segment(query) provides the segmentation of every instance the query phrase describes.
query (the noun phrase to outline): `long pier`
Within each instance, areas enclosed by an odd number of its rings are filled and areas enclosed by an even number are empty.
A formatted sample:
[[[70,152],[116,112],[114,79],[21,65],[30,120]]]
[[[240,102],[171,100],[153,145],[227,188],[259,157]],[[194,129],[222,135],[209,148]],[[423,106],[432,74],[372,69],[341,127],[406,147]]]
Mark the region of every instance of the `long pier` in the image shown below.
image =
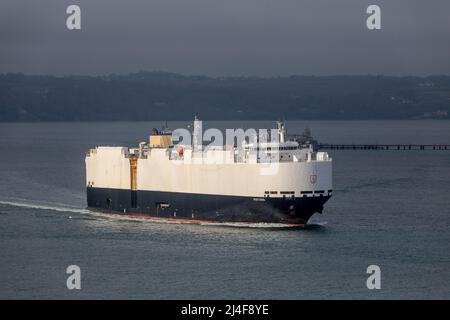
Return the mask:
[[[319,150],[450,150],[450,144],[320,144],[319,142],[318,147]]]

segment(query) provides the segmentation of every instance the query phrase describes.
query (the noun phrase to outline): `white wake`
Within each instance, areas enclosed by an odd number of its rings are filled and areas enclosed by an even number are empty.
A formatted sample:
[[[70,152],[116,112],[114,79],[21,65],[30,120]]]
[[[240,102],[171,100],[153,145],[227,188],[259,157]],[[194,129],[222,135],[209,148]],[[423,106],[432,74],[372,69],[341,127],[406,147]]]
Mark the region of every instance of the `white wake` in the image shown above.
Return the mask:
[[[0,200],[0,204],[18,207],[21,207],[35,209],[48,210],[64,212],[70,212],[83,214],[87,214],[91,213],[89,210],[80,208],[69,207],[50,205],[21,202],[11,201],[4,201]]]

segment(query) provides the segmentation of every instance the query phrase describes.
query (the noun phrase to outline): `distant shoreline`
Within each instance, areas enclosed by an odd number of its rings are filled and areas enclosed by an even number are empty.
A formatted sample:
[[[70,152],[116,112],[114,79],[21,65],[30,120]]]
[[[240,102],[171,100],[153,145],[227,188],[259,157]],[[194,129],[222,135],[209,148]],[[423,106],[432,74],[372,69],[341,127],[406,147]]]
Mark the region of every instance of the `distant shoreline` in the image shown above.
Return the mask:
[[[214,78],[202,76],[189,76],[160,72],[143,72],[125,75],[56,77],[52,76],[28,76],[21,74],[0,74],[0,122],[43,122],[148,121],[185,121],[193,119],[195,115],[207,121],[237,121],[289,119],[302,120],[413,120],[450,119],[450,76],[408,77],[378,76],[300,76],[265,78],[249,77],[232,77]]]

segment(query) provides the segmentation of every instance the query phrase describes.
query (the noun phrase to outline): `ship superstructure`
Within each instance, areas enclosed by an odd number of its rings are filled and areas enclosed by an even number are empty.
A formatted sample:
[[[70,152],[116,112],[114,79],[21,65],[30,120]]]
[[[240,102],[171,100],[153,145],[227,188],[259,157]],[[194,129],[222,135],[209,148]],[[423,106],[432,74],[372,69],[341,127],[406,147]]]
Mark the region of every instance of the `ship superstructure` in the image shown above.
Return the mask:
[[[89,150],[86,156],[86,176],[88,209],[127,215],[135,214],[162,219],[167,219],[191,222],[199,221],[253,223],[261,222],[299,225],[305,224],[314,213],[322,212],[324,203],[332,196],[332,160],[326,152],[315,152],[310,145],[301,145],[297,142],[287,140],[284,122],[278,122],[278,141],[263,142],[247,139],[240,145],[229,145],[197,148],[195,144],[196,137],[194,132],[193,145],[173,144],[171,132],[167,130],[160,132],[154,129],[147,142],[141,142],[138,148],[100,146]]]

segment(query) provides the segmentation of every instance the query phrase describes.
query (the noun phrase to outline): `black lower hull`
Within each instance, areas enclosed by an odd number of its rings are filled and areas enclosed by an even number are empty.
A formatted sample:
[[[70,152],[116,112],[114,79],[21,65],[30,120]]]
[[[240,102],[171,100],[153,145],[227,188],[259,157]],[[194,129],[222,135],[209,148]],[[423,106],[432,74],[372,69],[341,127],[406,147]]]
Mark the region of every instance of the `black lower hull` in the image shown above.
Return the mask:
[[[221,222],[253,222],[276,223],[305,224],[314,213],[322,211],[323,205],[331,196],[302,197],[268,198],[260,198],[246,197],[169,192],[149,191],[134,191],[121,189],[99,188],[87,187],[87,200],[89,209],[108,213],[145,215],[150,217]]]

